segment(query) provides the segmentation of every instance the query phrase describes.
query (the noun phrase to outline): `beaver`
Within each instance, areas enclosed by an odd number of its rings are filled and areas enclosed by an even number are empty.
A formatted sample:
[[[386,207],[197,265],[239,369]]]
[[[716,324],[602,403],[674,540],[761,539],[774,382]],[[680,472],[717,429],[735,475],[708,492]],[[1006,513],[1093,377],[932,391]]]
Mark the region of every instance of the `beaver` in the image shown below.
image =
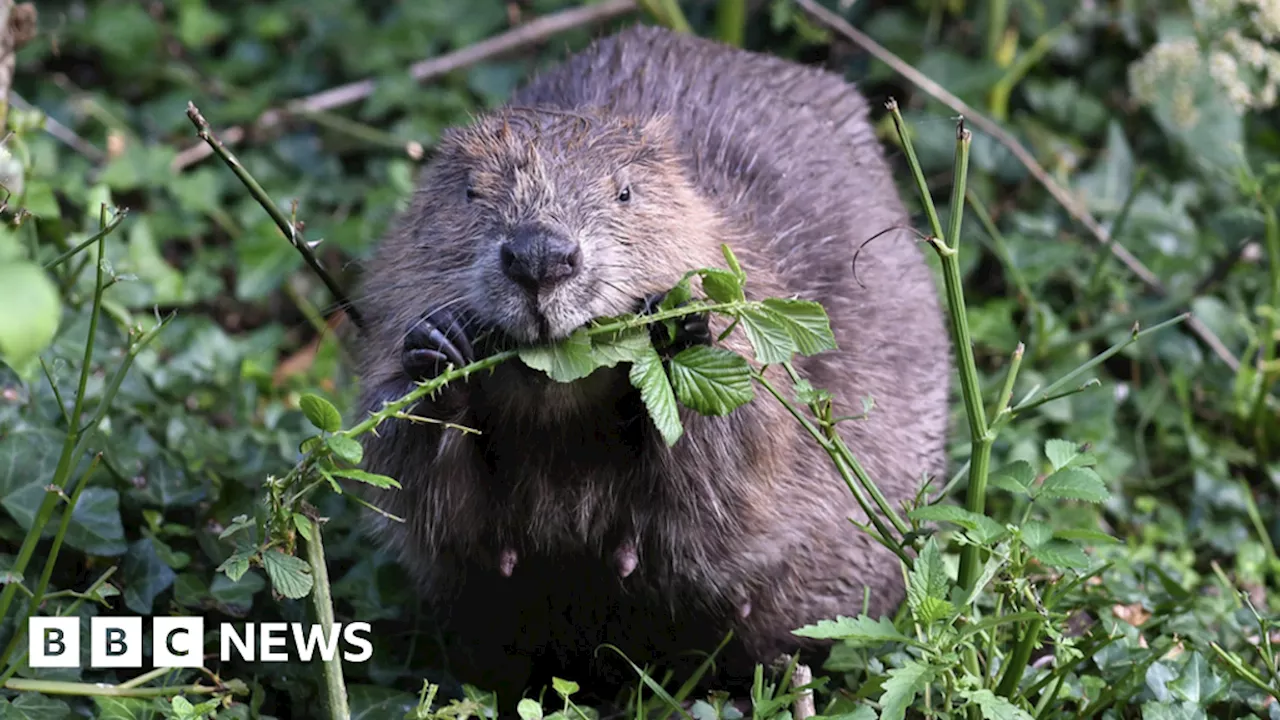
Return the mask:
[[[596,318],[651,309],[688,269],[725,266],[721,243],[729,245],[747,275],[747,298],[796,297],[822,303],[840,349],[794,360],[799,375],[846,407],[873,400],[867,417],[840,425],[844,439],[895,506],[916,494],[921,478],[944,471],[951,350],[935,286],[858,90],[835,73],[639,24],[602,39],[516,90],[508,103],[444,134],[409,204],[368,261],[362,289],[365,334],[359,348],[362,414],[404,395],[420,380],[501,349],[558,341]],[[725,417],[680,410],[685,434],[671,447],[662,440],[623,364],[562,384],[514,360],[447,386],[411,411],[479,432],[434,423],[392,419],[365,438],[365,467],[399,479],[403,489],[371,491],[372,502],[406,522],[371,516],[371,533],[397,555],[460,648],[452,671],[509,703],[554,675],[599,688],[634,687],[638,676],[605,643],[642,667],[690,650],[713,651],[731,630],[733,638],[717,657],[717,688],[748,688],[756,664],[799,649],[810,662],[825,651],[791,633],[796,627],[841,615],[890,613],[904,595],[900,563],[848,519],[866,520],[827,456],[781,403],[763,393]],[[751,356],[741,329],[719,342],[724,319],[693,315],[680,325],[675,348],[714,343]]]

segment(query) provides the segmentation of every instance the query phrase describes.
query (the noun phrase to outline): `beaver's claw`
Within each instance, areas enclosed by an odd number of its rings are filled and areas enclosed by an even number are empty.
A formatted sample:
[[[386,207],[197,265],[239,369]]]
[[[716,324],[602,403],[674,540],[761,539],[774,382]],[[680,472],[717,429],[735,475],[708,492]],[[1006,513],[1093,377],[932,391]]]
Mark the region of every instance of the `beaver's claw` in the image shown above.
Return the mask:
[[[402,365],[407,375],[416,380],[426,380],[438,376],[450,364],[459,368],[475,361],[473,349],[456,317],[446,310],[438,310],[426,314],[409,328],[405,337],[402,353]]]
[[[661,322],[649,324],[653,344],[665,355],[669,357],[687,348],[702,345],[711,345],[712,335],[709,323],[709,314],[704,312],[681,316],[675,319],[676,331],[674,339],[670,338],[666,324]],[[667,294],[663,292],[650,295],[643,299],[639,312],[643,315],[654,313]],[[682,307],[686,303],[682,303],[676,307]]]

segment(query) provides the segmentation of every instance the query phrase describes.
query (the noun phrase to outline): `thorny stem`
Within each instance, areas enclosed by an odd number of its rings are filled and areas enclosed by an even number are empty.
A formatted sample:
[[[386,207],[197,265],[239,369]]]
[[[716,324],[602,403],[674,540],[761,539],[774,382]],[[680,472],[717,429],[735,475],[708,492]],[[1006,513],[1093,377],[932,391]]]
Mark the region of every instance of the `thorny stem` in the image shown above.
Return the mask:
[[[326,636],[331,636],[335,632],[333,607],[322,540],[321,521],[314,513],[310,513],[312,519],[310,534],[305,537],[307,548],[307,559],[311,567],[315,579],[314,588],[311,597],[317,620]],[[334,653],[332,657],[323,661],[323,670],[327,699],[331,717],[335,720],[345,720],[350,717],[347,695],[343,677],[342,658],[340,653]]]
[[[358,328],[363,328],[363,317],[344,291],[323,267],[305,240],[301,231],[275,204],[260,185],[247,171],[240,162],[222,143],[213,132],[211,127],[194,104],[189,101],[186,114],[196,128],[198,134],[228,166],[277,225],[291,244],[302,256],[304,260],[326,287]]]

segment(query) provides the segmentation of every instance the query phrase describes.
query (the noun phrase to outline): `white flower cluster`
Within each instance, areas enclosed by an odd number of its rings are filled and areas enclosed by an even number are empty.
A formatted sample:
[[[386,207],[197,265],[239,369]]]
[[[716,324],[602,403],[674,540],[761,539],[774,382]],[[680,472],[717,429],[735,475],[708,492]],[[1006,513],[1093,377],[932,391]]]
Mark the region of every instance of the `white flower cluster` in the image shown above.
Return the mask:
[[[1191,8],[1203,43],[1193,37],[1159,42],[1140,60],[1129,68],[1130,91],[1139,102],[1150,105],[1156,103],[1162,92],[1167,92],[1174,121],[1185,127],[1193,126],[1200,118],[1196,107],[1197,81],[1207,78],[1237,113],[1274,107],[1280,93],[1280,51],[1271,46],[1280,41],[1280,0],[1191,0]]]

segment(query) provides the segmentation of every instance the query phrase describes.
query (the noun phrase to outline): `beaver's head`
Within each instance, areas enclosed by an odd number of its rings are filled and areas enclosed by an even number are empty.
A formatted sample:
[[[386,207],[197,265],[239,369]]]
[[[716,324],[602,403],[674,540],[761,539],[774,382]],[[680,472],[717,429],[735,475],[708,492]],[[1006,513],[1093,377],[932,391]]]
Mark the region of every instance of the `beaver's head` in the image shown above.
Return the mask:
[[[634,120],[614,116],[533,109],[507,109],[484,117],[469,127],[447,132],[423,179],[411,236],[412,250],[398,255],[405,268],[430,285],[433,302],[446,301],[473,331],[490,330],[522,344],[560,340],[593,318],[635,311],[641,297],[668,289],[683,273],[709,257],[698,245],[717,249],[718,242],[707,236],[711,211],[685,177],[669,123],[664,117]]]

